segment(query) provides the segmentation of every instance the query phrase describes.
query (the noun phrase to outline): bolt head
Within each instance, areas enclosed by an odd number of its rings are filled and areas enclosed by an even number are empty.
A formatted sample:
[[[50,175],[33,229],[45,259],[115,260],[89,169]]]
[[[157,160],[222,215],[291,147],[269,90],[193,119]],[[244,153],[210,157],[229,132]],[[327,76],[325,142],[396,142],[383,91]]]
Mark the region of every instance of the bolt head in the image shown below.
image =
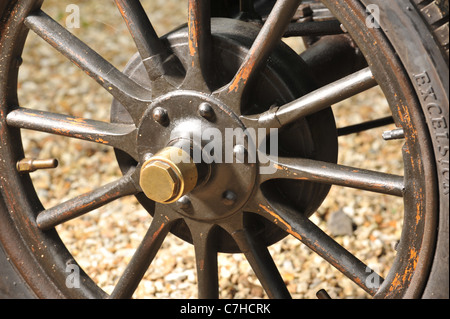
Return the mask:
[[[198,111],[200,115],[201,116],[209,121],[214,121],[215,117],[215,114],[212,106],[208,103],[205,102],[200,104]]]
[[[164,126],[167,126],[169,123],[170,122],[167,110],[163,108],[159,107],[157,107],[153,110],[152,115],[153,119],[158,123]]]
[[[229,190],[228,190],[224,192],[222,196],[222,201],[225,205],[229,206],[233,205],[236,201],[237,199],[237,195],[233,192]]]
[[[147,197],[157,202],[167,202],[177,196],[179,192],[181,182],[180,177],[174,169],[168,164],[157,160],[148,162],[141,170],[140,184],[143,191]]]
[[[185,195],[186,196],[182,196],[177,202],[178,207],[183,210],[188,210],[191,206],[191,202],[189,197]]]
[[[180,148],[176,147],[166,147],[155,155],[150,157],[145,161],[140,171],[140,185],[142,190],[147,197],[153,201],[165,204],[175,203],[181,197],[194,189],[197,184],[198,178],[198,174],[196,165],[192,160],[189,154]]]

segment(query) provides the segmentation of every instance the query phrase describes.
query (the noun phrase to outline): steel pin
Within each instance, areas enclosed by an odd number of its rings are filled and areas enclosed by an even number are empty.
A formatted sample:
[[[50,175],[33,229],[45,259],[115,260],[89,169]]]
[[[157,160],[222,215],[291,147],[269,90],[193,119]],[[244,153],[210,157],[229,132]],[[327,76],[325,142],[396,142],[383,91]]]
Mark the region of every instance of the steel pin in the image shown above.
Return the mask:
[[[383,139],[385,140],[389,140],[402,139],[405,137],[404,130],[401,128],[397,129],[396,129],[389,131],[387,131],[382,134]]]
[[[57,167],[58,165],[58,160],[56,159],[33,159],[25,158],[17,162],[16,167],[19,173],[29,173],[42,169],[52,169]]]

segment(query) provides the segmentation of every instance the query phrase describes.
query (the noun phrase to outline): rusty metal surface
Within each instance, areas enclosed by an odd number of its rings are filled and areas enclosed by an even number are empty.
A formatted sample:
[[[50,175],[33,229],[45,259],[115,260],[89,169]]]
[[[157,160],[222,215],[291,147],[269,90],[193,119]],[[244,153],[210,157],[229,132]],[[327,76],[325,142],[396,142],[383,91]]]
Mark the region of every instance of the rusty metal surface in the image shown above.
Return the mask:
[[[0,125],[1,143],[2,195],[11,216],[6,217],[29,245],[27,255],[31,266],[41,254],[52,257],[38,262],[41,279],[32,278],[28,265],[23,267],[22,274],[39,295],[63,295],[64,267],[71,258],[57,236],[54,227],[124,196],[135,195],[153,218],[150,228],[110,297],[131,297],[169,231],[195,245],[199,298],[218,298],[217,253],[222,252],[240,252],[244,254],[269,297],[290,298],[289,292],[266,247],[290,233],[374,297],[400,297],[421,291],[431,252],[428,246],[433,236],[426,230],[435,225],[435,169],[429,159],[429,139],[410,83],[381,32],[375,29],[364,35],[356,31],[364,28],[364,20],[354,14],[364,12],[359,2],[350,0],[338,8],[333,1],[322,1],[329,8],[322,17],[331,12],[340,20],[367,59],[367,65],[360,65],[346,77],[317,88],[308,71],[308,64],[280,42],[301,1],[277,1],[262,27],[236,20],[211,19],[210,1],[188,1],[188,24],[159,40],[141,5],[137,1],[115,0],[136,44],[138,55],[131,59],[126,70],[121,72],[40,9],[42,1],[12,1],[15,19],[2,29],[2,39],[12,38],[0,51],[0,70],[5,74],[0,83]],[[336,185],[403,197],[405,202],[405,225],[396,263],[380,289],[369,284],[368,277],[383,279],[308,219],[325,198],[331,185]],[[44,209],[36,196],[29,176],[17,172],[15,164],[23,158],[19,129],[28,129],[85,140],[114,147],[124,176],[118,180],[49,209]],[[114,97],[110,123],[26,109],[18,103],[14,85],[18,72],[11,67],[20,55],[28,30],[33,31],[90,76]],[[402,127],[405,138],[405,176],[399,176],[337,164],[337,132],[330,106],[376,85],[381,86],[391,105],[393,116],[387,119]],[[280,150],[294,138],[298,145],[272,163],[275,172],[270,175],[261,174],[259,168],[267,161],[263,154],[254,162],[200,161],[189,170],[201,176],[200,182],[187,183],[182,169],[179,177],[167,174],[171,191],[167,200],[155,200],[155,184],[145,182],[157,176],[152,161],[154,155],[181,141],[187,141],[189,148],[207,151],[208,141],[195,139],[206,128],[215,129],[224,136],[227,129],[257,129],[280,128]],[[84,273],[84,288],[78,292],[80,296],[105,296]],[[336,35],[336,21],[328,22],[313,26]],[[247,140],[230,148],[233,153],[244,153],[252,142]],[[250,14],[254,9],[242,1],[241,9]],[[344,47],[348,49],[348,40],[338,36]],[[182,184],[189,184],[188,191],[178,191]],[[213,59],[213,53],[220,53],[223,59]],[[51,283],[36,289],[43,280]],[[168,169],[156,167],[158,174]]]

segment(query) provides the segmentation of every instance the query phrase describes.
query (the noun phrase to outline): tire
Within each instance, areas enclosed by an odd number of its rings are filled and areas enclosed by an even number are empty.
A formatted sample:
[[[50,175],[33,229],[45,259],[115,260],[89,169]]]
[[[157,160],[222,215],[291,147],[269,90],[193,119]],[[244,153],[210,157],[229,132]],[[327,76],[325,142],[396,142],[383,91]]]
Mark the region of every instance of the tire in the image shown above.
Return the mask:
[[[448,170],[448,142],[444,129],[435,124],[440,117],[444,122],[448,122],[448,94],[449,90],[448,77],[449,50],[448,46],[449,30],[448,13],[448,1],[422,1],[418,0],[413,3],[418,12],[413,10],[406,1],[396,3],[392,11],[400,10],[407,7],[408,16],[414,23],[410,22],[406,28],[392,19],[382,22],[384,29],[397,30],[399,33],[391,34],[387,33],[391,42],[395,47],[415,87],[417,94],[421,99],[422,108],[427,121],[433,145],[437,169],[437,175],[440,195],[437,240],[429,279],[423,295],[424,298],[449,298],[449,286],[448,253],[449,249],[448,234],[449,225],[448,206],[449,181]],[[427,39],[425,30],[421,35],[422,45],[417,47],[417,41],[411,38],[411,34],[407,35],[407,29],[414,27],[419,30],[426,27],[432,36]],[[428,76],[429,67],[435,70],[433,75],[429,75],[431,80],[425,89],[419,79],[421,74]],[[415,53],[421,55],[427,55],[426,61],[413,61],[409,58]],[[435,101],[427,100],[426,90],[434,91],[437,85]],[[442,110],[442,116],[436,117],[432,110],[434,103]],[[402,26],[401,30],[397,29]]]
[[[387,98],[396,124],[402,128],[406,137],[403,153],[405,159],[405,181],[412,182],[404,185],[405,219],[397,257],[382,285],[372,295],[377,298],[449,298],[449,196],[449,138],[448,134],[449,116],[449,43],[448,0],[402,0],[394,1],[372,0],[321,1],[341,23],[363,55],[374,76]],[[67,284],[67,268],[75,262],[54,229],[44,230],[39,228],[38,213],[44,210],[28,174],[18,174],[15,164],[24,157],[20,129],[6,118],[19,104],[17,97],[17,74],[28,29],[22,18],[39,9],[42,1],[14,0],[0,2],[0,243],[0,298],[103,298],[108,296],[81,270],[81,288],[72,290]],[[368,27],[370,13],[365,8],[375,4],[379,10],[379,26]],[[270,296],[285,296],[273,288],[278,282],[261,282]],[[123,171],[136,164],[128,158],[122,159],[119,151],[117,155]],[[274,235],[267,242],[277,241],[286,234],[273,231]],[[153,205],[140,194],[138,198],[145,208]],[[320,154],[317,159],[333,162],[333,156]],[[187,236],[182,225],[176,234],[184,240]],[[280,49],[280,54],[274,57],[291,59],[290,55]],[[319,198],[308,210],[315,210],[323,199]],[[326,196],[328,187],[313,189]],[[321,140],[321,134],[314,131],[310,133]],[[331,114],[326,108],[321,115],[325,117]],[[264,1],[258,1],[259,6],[264,7]],[[297,92],[300,97],[307,92]],[[262,266],[262,273],[268,270]],[[282,74],[288,71],[276,71]]]

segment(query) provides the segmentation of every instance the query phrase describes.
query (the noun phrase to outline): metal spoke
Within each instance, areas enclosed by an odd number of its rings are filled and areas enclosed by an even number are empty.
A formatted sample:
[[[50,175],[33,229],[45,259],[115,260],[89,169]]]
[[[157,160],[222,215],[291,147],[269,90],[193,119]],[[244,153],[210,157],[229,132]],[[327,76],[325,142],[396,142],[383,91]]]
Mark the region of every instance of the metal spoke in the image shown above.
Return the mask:
[[[318,112],[355,95],[365,91],[377,85],[377,84],[369,68],[366,68],[325,86],[281,107],[271,109],[264,113],[252,116],[241,116],[241,120],[248,126],[252,127],[271,128],[279,128],[296,120]]]
[[[325,21],[316,21],[312,22],[306,21],[307,22],[290,23],[286,31],[283,36],[286,37],[322,36],[335,35],[344,33],[341,27],[341,23],[337,20],[327,20]]]
[[[38,214],[36,221],[38,227],[42,230],[47,230],[53,228],[58,225],[83,215],[103,206],[115,200],[125,196],[137,194],[139,191],[135,184],[132,173],[130,173],[118,180],[101,187],[95,190],[76,197],[52,208],[43,211]]]
[[[278,0],[275,5],[260,32],[239,70],[225,91],[228,93],[236,92],[236,94],[241,95],[246,87],[257,74],[257,73],[266,63],[269,56],[273,49],[280,41],[301,1],[299,0]]]
[[[150,91],[142,87],[117,69],[97,53],[42,11],[39,11],[25,18],[25,25],[46,41],[95,80],[125,107],[132,117],[136,125],[150,101],[151,95]]]
[[[290,299],[291,297],[284,281],[280,274],[278,269],[263,240],[259,239],[257,234],[250,230],[243,227],[237,230],[224,226],[232,236],[239,248],[244,254],[246,258],[269,297],[269,298],[286,299]]]
[[[122,150],[134,158],[137,159],[137,153],[135,140],[136,134],[136,127],[133,125],[117,124],[104,122],[60,114],[23,108],[19,108],[8,113],[6,120],[8,125],[19,128],[27,129],[49,133],[88,141],[110,146]]]
[[[271,205],[260,194],[258,206],[258,213],[283,229],[287,232],[295,237],[333,266],[367,292],[373,296],[377,291],[380,285],[375,285],[374,282],[381,284],[383,279],[355,256],[335,241],[301,213],[297,212],[286,206],[278,205],[276,209]]]
[[[189,56],[187,74],[183,86],[192,89],[207,91],[209,91],[208,84],[211,78],[212,41],[211,30],[211,0],[189,0],[188,5]]]
[[[394,120],[392,116],[382,118],[378,119],[357,124],[341,128],[339,128],[337,132],[339,136],[343,136],[361,132],[363,131],[372,129],[392,124],[394,124]]]
[[[178,60],[174,57],[172,53],[159,38],[154,29],[144,9],[139,1],[133,0],[115,0],[117,6],[135,42],[137,48],[151,80],[153,81],[167,73],[179,72],[182,68]]]
[[[216,243],[214,239],[214,225],[203,224],[188,220],[186,221],[192,231],[194,229],[196,230],[191,232],[195,249],[196,266],[197,270],[198,292],[198,299],[218,299],[219,295],[218,272],[217,250]]]
[[[272,163],[276,171],[272,174],[261,175],[261,182],[273,179],[295,179],[321,183],[337,185],[391,195],[402,197],[404,190],[404,178],[401,176],[374,171],[350,167],[336,164],[313,160],[300,158],[280,158]]]
[[[133,294],[143,277],[148,268],[154,259],[168,233],[176,219],[168,216],[167,214],[161,214],[156,211],[151,224],[144,238],[124,272],[120,278],[111,295],[110,298],[117,299],[122,299],[131,298]]]

